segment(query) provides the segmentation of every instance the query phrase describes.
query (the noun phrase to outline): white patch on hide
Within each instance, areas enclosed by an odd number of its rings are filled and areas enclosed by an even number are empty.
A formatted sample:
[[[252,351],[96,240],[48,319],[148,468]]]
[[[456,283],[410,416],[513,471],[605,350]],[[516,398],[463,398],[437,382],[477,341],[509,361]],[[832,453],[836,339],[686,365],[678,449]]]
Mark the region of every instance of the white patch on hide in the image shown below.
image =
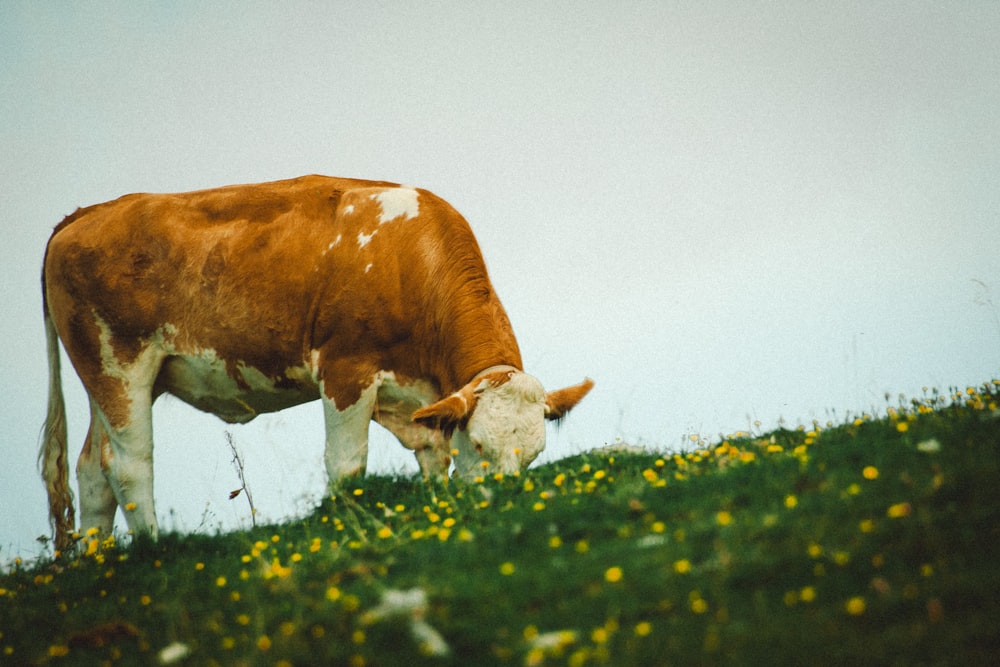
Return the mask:
[[[320,352],[318,349],[312,349],[310,352],[309,369],[314,378],[318,375]]]
[[[95,321],[99,331],[99,337],[101,364],[102,370],[105,375],[121,379],[123,378],[123,372],[122,367],[115,355],[113,346],[111,342],[112,334],[110,328],[104,320],[95,314]]]
[[[406,384],[401,384],[393,371],[379,371],[376,377],[379,387],[378,398],[381,409],[385,405],[406,404],[422,406],[438,400],[439,396],[430,382],[423,379],[414,380]],[[410,414],[406,414],[406,423],[421,429],[426,428],[413,423]]]
[[[342,239],[342,235],[338,234],[336,238],[331,242],[328,245],[324,250],[322,254],[325,255],[331,250],[339,244]]]
[[[414,189],[405,187],[383,189],[380,193],[370,196],[380,204],[381,212],[379,219],[379,224],[384,224],[400,217],[411,219],[419,215],[419,193]]]
[[[131,392],[132,385],[138,385],[139,390],[152,385],[156,370],[163,354],[173,351],[173,340],[177,332],[177,327],[168,323],[157,329],[151,337],[140,341],[142,345],[140,352],[132,362],[126,365],[117,358],[112,341],[113,335],[109,325],[94,311],[95,323],[99,331],[100,355],[103,374],[121,380]]]
[[[362,232],[358,234],[357,240],[359,248],[364,248],[372,239],[376,233],[374,230],[371,234],[366,234]]]
[[[193,406],[213,414],[230,423],[246,423],[262,413],[273,412],[318,398],[318,389],[312,369],[303,365],[285,369],[284,376],[300,383],[298,388],[278,388],[276,380],[239,360],[235,365],[243,384],[230,376],[226,360],[220,358],[214,349],[200,349],[192,352],[171,355],[163,365],[158,380],[167,391]]]
[[[246,365],[241,361],[237,363],[237,368],[241,376],[251,391],[273,391],[275,387],[275,382],[269,378],[256,368]],[[286,369],[286,376],[288,373],[288,369]]]

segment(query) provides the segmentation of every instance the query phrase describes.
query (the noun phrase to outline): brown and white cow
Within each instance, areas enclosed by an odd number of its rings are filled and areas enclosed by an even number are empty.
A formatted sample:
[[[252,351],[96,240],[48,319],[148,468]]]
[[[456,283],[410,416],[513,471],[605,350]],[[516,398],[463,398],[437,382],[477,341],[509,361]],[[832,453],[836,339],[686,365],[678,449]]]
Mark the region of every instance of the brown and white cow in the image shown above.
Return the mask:
[[[546,394],[538,380],[523,372],[521,356],[508,318],[492,287],[477,242],[462,215],[431,192],[394,184],[314,176],[179,194],[135,194],[76,211],[56,227],[47,246],[42,281],[50,376],[49,408],[40,456],[58,548],[67,545],[74,526],[73,498],[68,488],[66,429],[59,365],[59,338],[89,395],[92,423],[77,465],[82,527],[111,531],[116,508],[122,506],[131,532],[158,535],[153,492],[151,407],[157,396],[167,392],[232,424],[319,398],[324,408],[326,432],[325,463],[331,483],[365,472],[369,421],[375,419],[415,453],[424,475],[446,475],[453,458],[457,474],[466,479],[487,471],[511,473],[529,464],[545,446],[545,419],[560,419],[592,388],[592,381]]]

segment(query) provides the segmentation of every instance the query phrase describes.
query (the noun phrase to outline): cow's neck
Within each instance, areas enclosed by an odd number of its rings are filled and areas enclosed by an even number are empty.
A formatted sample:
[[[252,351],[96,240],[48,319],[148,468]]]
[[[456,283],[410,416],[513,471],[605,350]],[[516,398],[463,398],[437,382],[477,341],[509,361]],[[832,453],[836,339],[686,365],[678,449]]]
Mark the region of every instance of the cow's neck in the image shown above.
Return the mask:
[[[491,288],[485,300],[480,291],[477,306],[460,309],[442,329],[439,347],[441,353],[435,373],[444,393],[450,393],[459,389],[483,371],[493,367],[509,367],[523,371],[522,360],[513,330],[502,306]]]

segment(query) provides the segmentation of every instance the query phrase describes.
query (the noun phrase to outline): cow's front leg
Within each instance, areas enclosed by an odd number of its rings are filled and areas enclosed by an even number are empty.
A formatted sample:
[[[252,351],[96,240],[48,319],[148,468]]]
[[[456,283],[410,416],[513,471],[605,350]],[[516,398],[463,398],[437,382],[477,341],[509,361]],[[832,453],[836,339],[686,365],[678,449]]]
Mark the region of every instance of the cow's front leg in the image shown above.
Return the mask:
[[[363,391],[355,403],[339,410],[334,400],[322,392],[326,432],[325,462],[330,484],[336,487],[343,479],[364,475],[367,461],[369,425],[373,415],[378,386],[374,382]]]
[[[409,421],[405,422],[401,419],[389,420],[380,419],[379,423],[393,433],[404,447],[413,451],[423,476],[425,480],[434,479],[447,479],[448,473],[452,460],[450,445],[444,438],[440,431],[433,430]]]

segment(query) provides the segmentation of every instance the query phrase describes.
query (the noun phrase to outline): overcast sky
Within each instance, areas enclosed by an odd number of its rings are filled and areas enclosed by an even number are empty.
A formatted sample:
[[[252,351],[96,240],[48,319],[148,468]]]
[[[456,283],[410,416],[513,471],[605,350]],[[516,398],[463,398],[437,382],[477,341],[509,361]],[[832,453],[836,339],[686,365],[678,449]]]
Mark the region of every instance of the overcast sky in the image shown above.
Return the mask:
[[[886,406],[884,396],[979,383],[1000,375],[1000,8],[997,2],[587,2],[44,3],[0,2],[0,248],[0,369],[6,390],[0,406],[0,560],[39,552],[34,537],[47,533],[46,500],[35,462],[47,384],[39,277],[44,247],[53,226],[74,209],[138,191],[179,191],[317,173],[398,181],[432,189],[469,219],[519,339],[527,369],[552,390],[592,376],[597,386],[550,438],[546,461],[617,440],[676,449],[690,433],[714,438],[752,425],[807,424]],[[227,429],[245,455],[247,480],[262,516],[274,520],[308,509],[324,490],[322,408],[315,402],[235,428],[167,397],[155,409],[157,509],[164,527],[205,531],[249,525],[246,502],[226,498],[239,485],[225,441]],[[74,463],[87,430],[86,397],[68,362],[63,369]],[[371,471],[417,470],[410,454],[384,434],[373,442]]]

